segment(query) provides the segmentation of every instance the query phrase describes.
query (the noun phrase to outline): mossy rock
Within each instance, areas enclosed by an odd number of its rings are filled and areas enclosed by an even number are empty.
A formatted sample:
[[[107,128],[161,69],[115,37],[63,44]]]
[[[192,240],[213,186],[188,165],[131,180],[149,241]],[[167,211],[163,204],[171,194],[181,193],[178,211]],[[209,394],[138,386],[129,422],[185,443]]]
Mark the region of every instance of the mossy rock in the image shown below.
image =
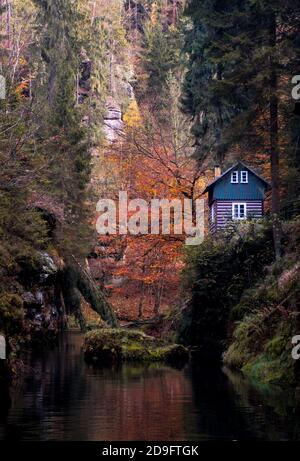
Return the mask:
[[[292,386],[296,385],[295,370],[292,361],[288,356],[275,358],[268,354],[264,353],[249,362],[242,368],[242,372],[252,381],[263,384],[272,384],[282,386]]]
[[[101,364],[107,364],[119,362],[162,362],[174,365],[181,365],[187,362],[189,358],[189,352],[185,347],[175,344],[167,344],[162,340],[147,335],[140,331],[134,330],[112,329],[101,329],[89,332],[86,336],[84,347],[85,359],[89,362],[93,362]]]

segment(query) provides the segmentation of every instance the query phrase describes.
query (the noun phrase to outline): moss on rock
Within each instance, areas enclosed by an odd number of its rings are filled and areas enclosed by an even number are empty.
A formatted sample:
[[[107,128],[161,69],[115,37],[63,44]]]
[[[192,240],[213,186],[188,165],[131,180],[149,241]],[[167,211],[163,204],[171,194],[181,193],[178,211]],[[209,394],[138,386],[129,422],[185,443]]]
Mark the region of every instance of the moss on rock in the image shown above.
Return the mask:
[[[244,291],[238,303],[231,311],[231,321],[237,320],[228,348],[224,355],[224,361],[226,365],[240,370],[255,383],[276,385],[286,387],[298,387],[300,372],[300,360],[293,360],[292,353],[293,345],[291,339],[299,334],[300,324],[300,277],[299,252],[299,240],[300,220],[284,224],[285,243],[283,257],[265,269],[265,276],[249,289]]]
[[[115,329],[99,329],[88,333],[85,338],[85,343],[84,347],[85,357],[87,361],[92,361],[104,364],[126,361],[135,362],[162,362],[169,363],[174,365],[186,363],[189,357],[189,352],[185,347],[175,344],[167,344],[162,340],[147,335],[140,331],[135,330]]]

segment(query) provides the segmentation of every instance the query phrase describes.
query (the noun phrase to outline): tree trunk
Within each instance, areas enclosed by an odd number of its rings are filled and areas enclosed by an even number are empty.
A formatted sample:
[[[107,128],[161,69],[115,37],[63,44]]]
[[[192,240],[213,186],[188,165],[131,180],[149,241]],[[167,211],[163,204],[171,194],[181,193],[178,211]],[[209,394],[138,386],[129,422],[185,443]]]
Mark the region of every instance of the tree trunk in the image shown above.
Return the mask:
[[[141,295],[139,303],[138,312],[138,317],[141,318],[143,317],[143,308],[145,293],[145,287],[144,282],[141,282]]]
[[[74,257],[74,261],[69,265],[67,267],[64,272],[64,278],[63,289],[64,301],[67,309],[71,307],[74,313],[79,317],[80,303],[79,305],[80,293],[84,299],[88,302],[93,310],[99,314],[101,318],[109,324],[113,328],[118,326],[118,321],[112,308],[99,287],[97,286],[92,278]]]
[[[275,57],[277,41],[277,33],[276,16],[273,12],[270,16],[270,46],[271,50],[270,65],[270,150],[271,164],[272,186],[272,204],[273,226],[274,248],[277,261],[281,256],[281,243],[282,231],[279,217],[280,209],[280,187],[279,164],[279,133],[278,110],[278,78]]]
[[[154,313],[155,316],[159,316],[160,314],[161,302],[163,290],[163,282],[160,282],[157,288],[155,295]]]

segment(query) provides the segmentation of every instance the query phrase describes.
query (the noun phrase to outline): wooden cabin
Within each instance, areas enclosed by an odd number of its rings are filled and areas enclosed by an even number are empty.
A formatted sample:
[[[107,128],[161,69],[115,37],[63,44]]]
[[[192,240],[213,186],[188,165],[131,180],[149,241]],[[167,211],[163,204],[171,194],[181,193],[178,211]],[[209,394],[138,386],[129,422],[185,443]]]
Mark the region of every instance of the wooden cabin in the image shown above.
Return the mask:
[[[203,194],[208,193],[208,198],[210,213],[210,227],[212,232],[223,229],[232,221],[237,221],[262,218],[264,214],[264,204],[266,192],[271,189],[270,184],[262,177],[242,162],[239,162],[222,174],[220,168],[216,167],[215,172],[215,180],[207,186]]]

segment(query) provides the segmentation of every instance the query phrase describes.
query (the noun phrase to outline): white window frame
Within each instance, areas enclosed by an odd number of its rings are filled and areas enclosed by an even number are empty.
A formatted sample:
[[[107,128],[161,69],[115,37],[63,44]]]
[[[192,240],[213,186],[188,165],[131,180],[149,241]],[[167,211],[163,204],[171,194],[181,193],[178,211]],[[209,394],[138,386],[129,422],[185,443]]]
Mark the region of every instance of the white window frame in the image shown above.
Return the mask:
[[[231,183],[234,184],[238,184],[239,182],[239,172],[237,171],[233,171],[231,174]]]
[[[248,171],[244,170],[245,171],[241,171],[241,176],[240,180],[241,184],[248,184],[249,180],[249,175]],[[246,175],[246,177],[244,181],[244,176],[242,175]]]
[[[247,218],[247,203],[241,202],[234,202],[232,205],[232,219],[235,220],[246,220]],[[245,215],[243,216],[241,216],[241,207],[244,206],[244,211]],[[238,216],[235,215],[235,207],[238,206]]]

